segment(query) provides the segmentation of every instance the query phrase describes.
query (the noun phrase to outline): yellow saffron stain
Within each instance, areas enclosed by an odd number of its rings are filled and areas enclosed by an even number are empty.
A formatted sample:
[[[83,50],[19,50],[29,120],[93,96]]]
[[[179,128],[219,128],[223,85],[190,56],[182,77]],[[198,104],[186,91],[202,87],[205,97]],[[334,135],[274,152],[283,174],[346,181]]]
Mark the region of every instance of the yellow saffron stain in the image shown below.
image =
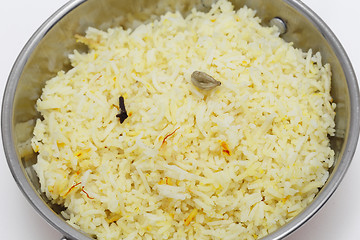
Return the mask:
[[[48,186],[48,191],[51,193],[53,193],[54,190],[54,186]]]
[[[57,141],[57,147],[60,148],[65,146],[65,143]]]
[[[224,141],[220,141],[220,144],[222,148],[222,152],[226,155],[230,156],[231,154],[230,150],[229,149],[228,144]]]
[[[118,213],[112,213],[111,211],[107,210],[105,211],[108,216],[105,219],[109,224],[117,221],[121,218],[121,215]]]
[[[189,215],[184,221],[184,223],[187,227],[193,219],[194,219],[198,212],[198,211],[197,209],[193,209]]]
[[[120,216],[119,215],[114,215],[116,216],[112,216],[110,219],[106,219],[107,222],[110,223],[118,221],[120,218]]]
[[[87,153],[89,153],[91,149],[90,148],[88,149],[82,149],[75,152],[74,154],[77,158],[81,159],[85,157],[86,157]]]
[[[114,104],[111,105],[114,107],[119,111],[119,106],[118,106]]]
[[[282,198],[282,202],[285,203],[289,198],[289,196],[284,197],[286,198]]]
[[[160,185],[164,184],[169,185],[173,185],[173,183],[171,179],[172,178],[166,177],[165,177],[159,181],[158,184]]]

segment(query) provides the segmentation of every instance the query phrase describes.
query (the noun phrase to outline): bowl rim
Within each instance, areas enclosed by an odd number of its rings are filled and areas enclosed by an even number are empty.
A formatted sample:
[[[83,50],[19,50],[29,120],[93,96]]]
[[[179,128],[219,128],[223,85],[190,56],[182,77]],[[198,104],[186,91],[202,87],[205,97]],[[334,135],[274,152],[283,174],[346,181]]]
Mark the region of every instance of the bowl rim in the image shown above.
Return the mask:
[[[1,126],[3,146],[6,159],[11,172],[19,188],[33,208],[54,228],[64,235],[64,239],[79,239],[90,240],[92,239],[74,228],[68,224],[53,211],[38,194],[31,184],[29,179],[24,173],[25,171],[18,158],[13,143],[14,138],[13,136],[14,132],[12,124],[13,116],[13,103],[17,85],[26,64],[35,48],[53,26],[65,16],[87,0],[70,0],[49,17],[36,31],[27,42],[21,51],[14,64],[11,70],[4,90],[1,114]]]
[[[360,99],[358,82],[350,60],[344,48],[338,39],[326,23],[312,10],[309,7],[299,0],[283,0],[286,2],[293,8],[309,20],[312,25],[320,32],[331,47],[339,61],[345,76],[348,87],[350,101],[350,111],[349,128],[347,136],[345,136],[344,148],[345,150],[334,174],[328,179],[326,184],[317,195],[310,205],[305,208],[302,212],[295,217],[288,223],[278,229],[274,232],[262,238],[263,240],[282,239],[289,235],[304,224],[318,212],[335,192],[346,173],[350,165],[356,150],[359,137],[360,127]]]
[[[28,41],[20,53],[14,64],[10,73],[8,79],[4,92],[1,114],[1,128],[4,152],[11,172],[18,186],[32,206],[48,223],[64,235],[64,239],[91,239],[85,234],[69,225],[53,211],[48,206],[32,186],[28,178],[24,173],[24,169],[20,163],[13,143],[13,137],[14,131],[12,127],[13,114],[13,102],[17,86],[23,70],[34,49],[54,25],[70,12],[88,0],[71,0],[64,5],[48,18],[38,29]],[[327,201],[338,187],[346,172],[349,167],[356,150],[360,129],[360,105],[359,88],[355,73],[350,61],[343,47],[335,35],[331,30],[319,16],[303,3],[299,0],[283,0],[283,2],[289,5],[309,20],[328,42],[338,59],[344,72],[348,87],[350,102],[350,109],[349,130],[345,142],[344,153],[335,173],[331,177],[321,191],[308,207],[294,218],[288,223],[262,239],[267,240],[282,239],[290,234],[310,219]]]

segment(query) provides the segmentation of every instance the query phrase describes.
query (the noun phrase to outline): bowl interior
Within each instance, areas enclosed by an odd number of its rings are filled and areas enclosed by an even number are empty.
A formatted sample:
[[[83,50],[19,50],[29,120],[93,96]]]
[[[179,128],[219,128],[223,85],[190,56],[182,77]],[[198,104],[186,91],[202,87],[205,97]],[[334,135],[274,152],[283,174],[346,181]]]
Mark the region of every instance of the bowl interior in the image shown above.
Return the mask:
[[[35,206],[53,225],[66,234],[74,236],[76,232],[67,227],[60,214],[62,207],[52,205],[40,191],[39,181],[31,166],[36,162],[36,155],[31,148],[30,141],[36,119],[40,117],[35,108],[35,102],[40,97],[45,81],[56,75],[59,70],[71,68],[67,56],[75,49],[86,51],[83,46],[76,43],[74,34],[84,34],[85,30],[90,26],[103,29],[113,26],[120,25],[127,29],[129,22],[138,21],[143,22],[156,17],[164,13],[164,9],[173,11],[178,10],[186,15],[193,6],[205,11],[209,8],[209,1],[201,0],[193,1],[189,0],[175,1],[151,0],[87,0],[70,1],[42,26],[28,43],[15,64],[9,80],[4,99],[3,112],[3,129],[4,145],[10,167],[21,188]],[[288,30],[282,36],[285,40],[293,42],[295,47],[301,48],[306,51],[310,48],[315,52],[320,51],[323,58],[323,63],[330,63],[332,68],[332,96],[337,105],[336,112],[336,136],[331,138],[331,144],[336,154],[336,161],[327,184],[318,195],[317,200],[312,209],[300,216],[297,224],[303,222],[305,218],[317,211],[331,194],[344,174],[352,158],[343,154],[348,147],[349,134],[358,132],[358,123],[353,130],[354,98],[358,98],[356,80],[345,53],[331,32],[321,20],[306,7],[297,1],[276,0],[272,1],[262,0],[233,0],[236,10],[245,5],[257,10],[257,15],[262,18],[263,25],[268,25],[270,20],[275,17],[280,17],[286,22]],[[278,234],[273,235],[272,239],[283,236],[295,229],[295,225],[289,227]],[[87,238],[80,234],[75,238]],[[29,198],[30,192],[36,193]],[[166,4],[165,8],[157,7]]]

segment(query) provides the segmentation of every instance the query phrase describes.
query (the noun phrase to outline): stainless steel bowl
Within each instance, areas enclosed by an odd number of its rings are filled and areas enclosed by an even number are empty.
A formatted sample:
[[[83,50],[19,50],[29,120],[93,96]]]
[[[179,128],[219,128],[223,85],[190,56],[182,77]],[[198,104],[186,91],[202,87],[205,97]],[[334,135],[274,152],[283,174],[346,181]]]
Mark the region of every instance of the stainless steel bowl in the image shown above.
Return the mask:
[[[163,13],[156,6],[161,1],[169,2],[169,10],[174,9],[177,1],[155,0],[72,0],[60,9],[41,26],[28,42],[17,59],[10,74],[4,94],[1,124],[4,149],[10,169],[19,187],[35,209],[53,226],[63,234],[65,239],[92,239],[88,235],[75,229],[66,223],[60,214],[62,207],[51,204],[41,192],[38,179],[31,166],[36,162],[36,155],[31,149],[29,145],[35,121],[39,116],[35,108],[35,101],[39,96],[46,80],[55,75],[58,70],[70,68],[66,56],[75,48],[81,48],[76,43],[73,36],[77,33],[82,35],[89,26],[105,29],[116,24],[121,24],[126,27],[127,23],[131,17],[142,21],[148,19],[151,14],[159,15]],[[320,51],[323,57],[323,61],[331,64],[333,73],[332,82],[332,96],[337,104],[336,113],[336,136],[331,138],[331,144],[336,154],[336,160],[327,183],[308,207],[291,221],[263,239],[282,239],[298,228],[317,212],[335,191],[349,166],[355,151],[359,134],[360,116],[360,105],[358,85],[352,66],[343,48],[332,32],[319,17],[300,1],[296,0],[232,0],[237,10],[245,4],[257,10],[258,14],[263,20],[264,26],[271,23],[280,24],[285,23],[286,31],[282,36],[285,40],[294,42],[295,46],[306,50],[311,48],[315,51]],[[193,6],[206,11],[209,0],[184,0],[186,6],[178,10],[185,14]]]

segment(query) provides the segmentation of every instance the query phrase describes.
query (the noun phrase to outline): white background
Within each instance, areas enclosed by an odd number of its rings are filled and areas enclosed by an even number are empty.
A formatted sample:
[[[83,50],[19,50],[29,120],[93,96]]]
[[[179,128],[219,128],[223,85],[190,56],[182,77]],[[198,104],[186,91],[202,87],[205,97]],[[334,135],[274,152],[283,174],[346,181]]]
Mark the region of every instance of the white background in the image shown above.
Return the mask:
[[[351,240],[360,240],[360,190],[358,186],[360,182],[360,152],[359,144],[351,166],[344,179],[335,193],[327,203],[311,220],[290,236],[286,240],[336,240],[340,239]],[[68,1],[65,0],[13,0],[1,2],[0,27],[2,31],[0,37],[0,86],[2,95],[11,68],[22,48],[33,33],[46,19],[60,7]],[[44,221],[29,204],[18,188],[9,171],[3,151],[1,146],[0,153],[0,210],[1,214],[0,221],[1,239],[14,240],[26,239],[33,240],[45,240],[60,239],[62,235]],[[327,23],[342,43],[348,54],[356,73],[360,78],[360,1],[354,0],[302,0],[312,9]]]

